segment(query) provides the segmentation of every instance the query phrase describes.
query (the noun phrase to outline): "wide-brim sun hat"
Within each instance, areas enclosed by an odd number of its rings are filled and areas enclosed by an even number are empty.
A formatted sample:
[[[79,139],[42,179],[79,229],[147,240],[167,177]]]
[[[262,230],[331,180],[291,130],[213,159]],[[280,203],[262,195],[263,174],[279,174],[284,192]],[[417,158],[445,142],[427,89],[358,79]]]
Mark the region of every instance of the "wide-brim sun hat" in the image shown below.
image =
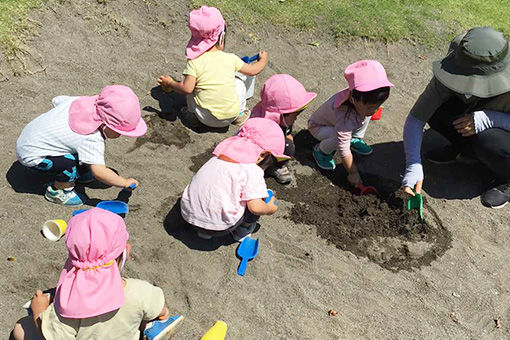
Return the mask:
[[[444,85],[455,92],[461,94],[467,94],[482,98],[489,98],[510,91],[510,62],[509,43],[502,33],[490,27],[475,27],[466,32],[455,37],[451,42],[447,56],[440,60],[433,62],[432,68],[435,78]]]
[[[186,47],[185,54],[188,59],[195,59],[215,45],[218,41],[220,34],[225,30],[225,22],[219,10],[214,7],[203,6],[198,9],[190,12],[188,26],[192,35]]]
[[[219,157],[223,155],[238,163],[245,164],[255,164],[260,155],[264,151],[268,151],[279,161],[287,160],[291,158],[284,154],[285,146],[285,137],[282,130],[276,122],[265,118],[249,118],[246,122],[235,136],[226,139],[217,145],[213,152],[215,156]]]
[[[86,135],[94,132],[103,124],[121,135],[132,137],[138,137],[144,135],[147,130],[147,126],[141,116],[140,104],[137,96],[129,87],[122,85],[110,85],[103,88],[99,95],[91,96],[83,96],[75,100],[71,105],[69,111],[69,125],[72,130],[79,134]]]
[[[55,297],[55,307],[58,315],[63,317],[81,319],[101,315],[118,309],[123,305],[125,300],[122,280],[116,260],[125,250],[129,236],[123,219],[116,214],[100,208],[93,208],[71,218],[66,231],[66,246],[68,250],[68,258],[58,280]]]
[[[276,74],[267,79],[262,88],[260,93],[261,97],[261,101],[252,109],[252,115],[268,118],[274,120],[279,124],[280,115],[291,113],[302,110],[308,106],[311,101],[316,98],[317,94],[313,92],[307,92],[303,85],[293,77],[287,74]]]
[[[376,60],[361,60],[349,65],[348,65],[344,71],[344,77],[348,84],[349,90],[356,90],[362,92],[367,92],[384,87],[392,87],[395,85],[388,81],[386,71],[380,62]]]

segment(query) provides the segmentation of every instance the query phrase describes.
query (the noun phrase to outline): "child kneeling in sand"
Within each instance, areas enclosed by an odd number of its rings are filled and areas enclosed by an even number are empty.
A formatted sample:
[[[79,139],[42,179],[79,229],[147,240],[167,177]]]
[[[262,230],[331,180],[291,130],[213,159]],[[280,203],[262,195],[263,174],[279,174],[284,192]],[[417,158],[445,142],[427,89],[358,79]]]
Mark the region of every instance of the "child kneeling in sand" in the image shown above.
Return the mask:
[[[210,239],[214,236],[221,236],[231,233],[236,241],[240,241],[251,234],[256,227],[256,223],[261,215],[273,215],[277,209],[274,196],[266,205],[263,199],[269,196],[264,179],[264,170],[278,161],[290,158],[284,154],[285,140],[283,133],[277,124],[270,120],[262,118],[254,118],[248,120],[235,136],[228,138],[220,143],[213,151],[214,156],[200,168],[184,191],[181,202],[181,213],[185,221],[196,227],[199,238]]]
[[[157,81],[166,92],[170,90],[187,96],[187,110],[197,118],[199,123],[208,127],[217,128],[225,127],[234,122],[238,125],[242,124],[249,116],[249,111],[246,110],[246,88],[243,81],[235,77],[236,71],[249,76],[255,76],[264,69],[268,61],[268,54],[264,51],[259,51],[259,60],[251,64],[247,64],[234,54],[224,52],[225,44],[226,27],[225,22],[219,10],[214,7],[203,6],[199,9],[191,11],[189,18],[189,26],[192,36],[186,48],[187,65],[183,72],[185,80],[178,82],[166,75],[161,76]]]
[[[284,154],[290,157],[294,157],[295,147],[293,141],[292,130],[292,126],[299,114],[304,111],[311,101],[315,98],[317,94],[312,92],[307,92],[304,87],[298,80],[287,74],[277,74],[270,77],[264,84],[261,90],[261,101],[252,109],[251,118],[260,117],[266,118],[274,121],[280,126],[284,133],[286,141]],[[283,161],[275,164],[266,171],[266,175],[270,177],[274,177],[277,182],[281,184],[289,184],[291,181],[291,175],[286,165],[289,161]]]
[[[65,340],[70,339],[87,340],[91,339],[130,340],[140,339],[140,332],[148,321],[155,320],[145,328],[144,333],[147,339],[158,339],[175,331],[175,326],[184,319],[181,315],[170,317],[162,290],[142,280],[122,278],[121,272],[132,248],[128,242],[129,236],[124,221],[120,216],[100,208],[93,208],[70,219],[65,237],[69,255],[58,281],[54,298],[52,303],[47,295],[38,290],[32,300],[31,305],[33,316],[28,316],[18,321],[13,330],[13,335],[15,340],[32,339]]]
[[[367,155],[371,153],[372,149],[364,143],[359,144],[361,139],[352,139],[353,132],[364,134],[371,117],[385,100],[389,97],[390,89],[394,85],[388,81],[386,73],[383,67],[377,60],[362,60],[349,65],[344,72],[344,76],[348,84],[347,88],[334,95],[318,108],[311,116],[308,122],[308,128],[311,134],[321,142],[313,149],[313,157],[320,168],[327,170],[335,170],[335,163],[333,157],[334,151],[338,150],[343,165],[346,170],[349,183],[355,187],[362,183],[358,170],[353,160],[351,149],[361,154]]]
[[[83,183],[92,182],[94,178],[108,185],[125,188],[133,184],[138,187],[138,182],[132,178],[123,178],[105,166],[104,154],[105,148],[105,139],[116,139],[121,135],[136,137],[145,134],[147,127],[141,116],[139,100],[135,94],[129,87],[120,85],[111,85],[103,88],[99,95],[78,97],[58,96],[53,99],[54,108],[31,121],[23,130],[17,141],[16,150],[19,162],[26,167],[55,175],[54,182],[47,187],[45,198],[51,202],[75,207],[84,203],[74,190],[75,181]]]

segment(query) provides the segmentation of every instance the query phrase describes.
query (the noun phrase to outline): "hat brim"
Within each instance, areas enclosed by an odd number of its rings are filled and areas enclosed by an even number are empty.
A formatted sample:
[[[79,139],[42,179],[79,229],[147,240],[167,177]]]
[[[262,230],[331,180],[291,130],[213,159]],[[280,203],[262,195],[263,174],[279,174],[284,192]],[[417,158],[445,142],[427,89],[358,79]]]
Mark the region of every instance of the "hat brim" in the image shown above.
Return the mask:
[[[304,110],[310,103],[312,101],[316,98],[317,94],[318,93],[311,92],[307,92],[305,98],[304,96],[303,102],[299,104],[299,106],[291,108],[284,110],[280,110],[280,113],[283,114],[287,114],[295,112],[302,110]]]
[[[489,98],[510,91],[510,54],[509,52],[503,62],[506,62],[506,67],[500,71],[489,75],[467,74],[456,65],[453,53],[448,56],[432,63],[432,70],[435,77],[445,86],[455,92],[461,94],[470,94],[482,98]]]
[[[186,47],[185,54],[188,59],[195,59],[207,51],[216,44],[218,39],[219,34],[218,36],[211,38],[206,38],[206,39],[198,37],[191,37]]]
[[[268,151],[279,161],[284,161],[290,159],[288,155],[274,153],[272,150],[266,150],[253,142],[236,136],[234,136],[226,139],[216,146],[213,152],[214,155],[218,157],[222,155],[226,156],[236,162],[243,164],[251,164],[256,163],[260,155],[264,151]]]
[[[380,88],[387,87],[394,87],[394,84],[386,80],[381,82],[366,84],[368,85],[362,85],[355,88],[358,91],[363,92],[367,92],[375,90]]]
[[[147,126],[145,122],[141,116],[140,118],[137,125],[133,130],[127,131],[122,130],[105,123],[106,126],[116,132],[124,136],[133,137],[139,137],[143,135],[147,132]]]

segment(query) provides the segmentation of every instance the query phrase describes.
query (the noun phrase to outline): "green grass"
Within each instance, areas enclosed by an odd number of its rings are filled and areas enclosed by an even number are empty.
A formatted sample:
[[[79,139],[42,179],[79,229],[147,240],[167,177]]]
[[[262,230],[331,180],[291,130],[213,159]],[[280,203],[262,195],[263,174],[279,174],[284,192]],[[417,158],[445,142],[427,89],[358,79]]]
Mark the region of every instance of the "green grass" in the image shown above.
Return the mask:
[[[508,34],[510,33],[510,21],[507,14],[510,7],[510,0],[348,0],[286,0],[282,2],[278,0],[190,0],[195,8],[205,4],[218,7],[221,11],[239,19],[246,24],[254,24],[267,21],[289,27],[296,27],[302,29],[320,29],[330,33],[336,38],[359,37],[390,42],[404,39],[432,45],[450,39],[454,34],[470,27],[490,25]]]
[[[0,0],[0,48],[8,55],[16,52],[19,48],[21,42],[28,27],[27,15],[29,10],[39,7],[43,0]]]

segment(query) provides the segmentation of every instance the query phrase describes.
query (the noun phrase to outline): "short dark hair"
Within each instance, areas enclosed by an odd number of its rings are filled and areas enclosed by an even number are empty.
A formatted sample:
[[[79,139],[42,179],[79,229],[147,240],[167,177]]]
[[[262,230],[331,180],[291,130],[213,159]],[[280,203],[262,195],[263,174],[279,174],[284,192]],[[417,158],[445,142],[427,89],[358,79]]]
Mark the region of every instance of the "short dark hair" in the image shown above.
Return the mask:
[[[366,104],[381,104],[389,98],[390,88],[388,87],[382,87],[371,91],[363,92],[353,89],[351,92],[351,97],[357,101],[360,101]]]

